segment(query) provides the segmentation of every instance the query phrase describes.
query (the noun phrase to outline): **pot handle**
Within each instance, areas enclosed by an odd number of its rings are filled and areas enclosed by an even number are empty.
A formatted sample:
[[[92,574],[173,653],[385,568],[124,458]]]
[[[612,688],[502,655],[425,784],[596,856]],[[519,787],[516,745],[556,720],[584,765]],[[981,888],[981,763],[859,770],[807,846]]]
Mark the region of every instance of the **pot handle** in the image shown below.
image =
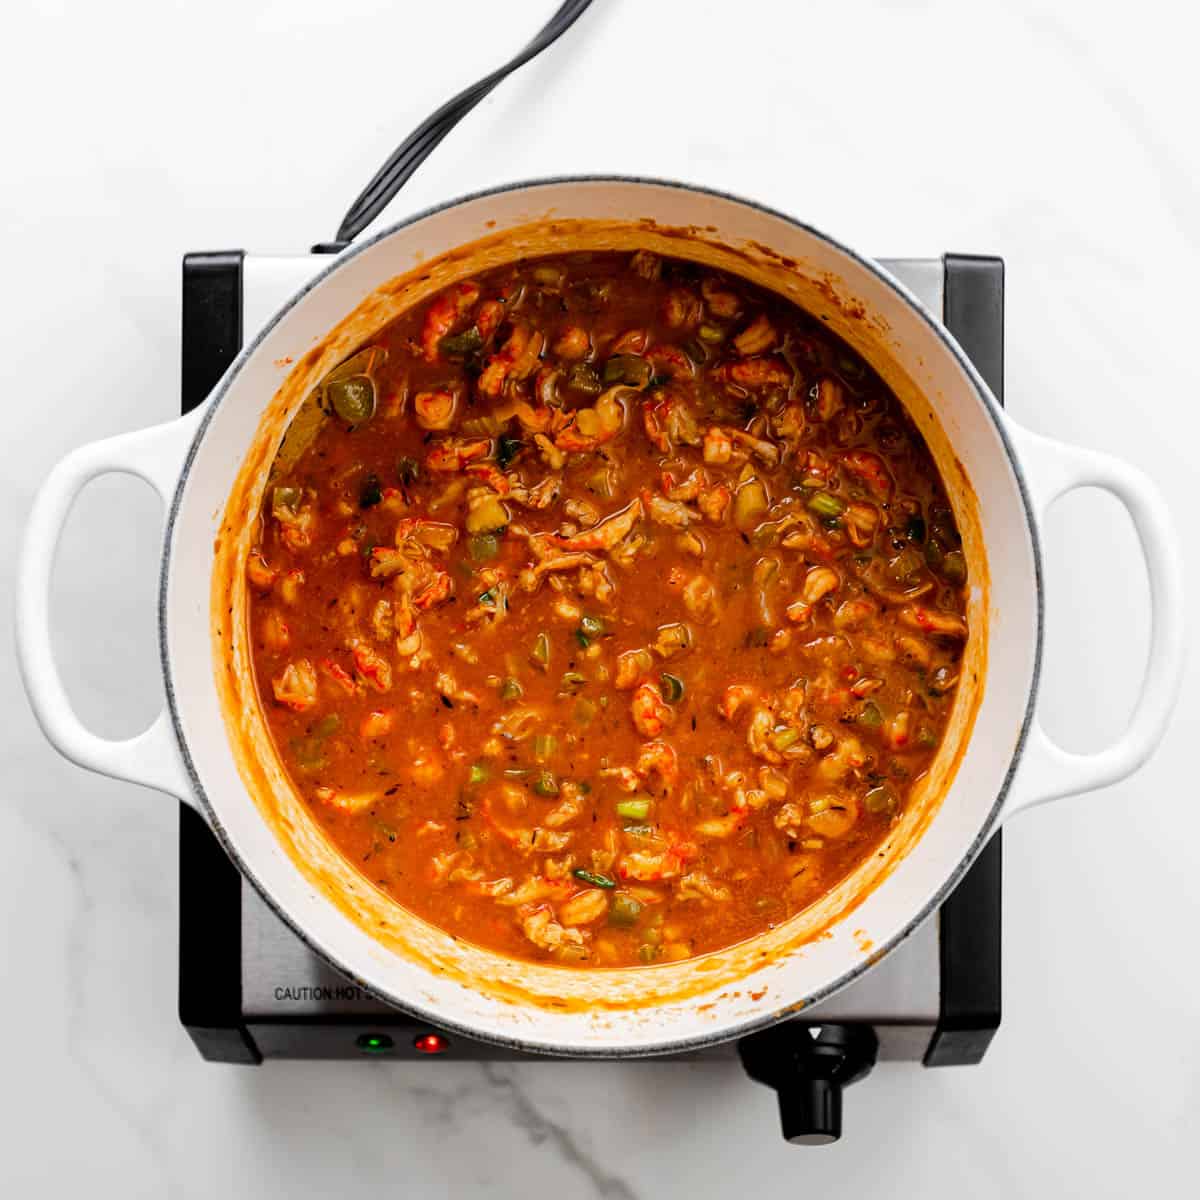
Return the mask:
[[[1035,711],[1017,778],[1005,804],[1003,818],[1053,799],[1107,786],[1130,775],[1148,759],[1163,738],[1180,685],[1184,661],[1184,608],[1181,546],[1164,495],[1144,472],[1106,454],[1048,439],[1007,421],[1008,429],[1019,451],[1031,502],[1040,524],[1051,502],[1070,491],[1087,485],[1102,488],[1114,495],[1129,511],[1145,559],[1151,594],[1151,633],[1148,660],[1140,694],[1128,727],[1112,745],[1088,755],[1065,751],[1047,735]]]
[[[114,778],[158,789],[194,806],[196,802],[166,707],[145,731],[127,740],[108,740],[85,727],[73,709],[62,683],[53,649],[49,616],[50,580],[61,530],[78,494],[91,480],[108,473],[132,474],[149,482],[169,506],[200,417],[196,412],[183,419],[81,446],[59,461],[44,480],[33,503],[17,567],[16,584],[16,650],[21,673],[33,712],[46,737],[59,752],[80,766]]]

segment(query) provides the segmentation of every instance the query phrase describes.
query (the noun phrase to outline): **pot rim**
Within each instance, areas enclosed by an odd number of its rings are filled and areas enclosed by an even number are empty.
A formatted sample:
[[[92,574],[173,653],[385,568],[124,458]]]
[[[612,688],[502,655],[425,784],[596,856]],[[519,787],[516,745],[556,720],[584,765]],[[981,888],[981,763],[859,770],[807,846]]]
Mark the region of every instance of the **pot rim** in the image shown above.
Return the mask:
[[[692,1052],[748,1035],[787,1019],[796,1009],[770,1011],[728,1027],[689,1037],[675,1037],[652,1045],[550,1046],[515,1036],[485,1033],[416,1003],[379,994],[289,915],[238,852],[207,796],[183,732],[168,649],[167,627],[168,590],[175,526],[194,460],[212,419],[242,369],[268,335],[299,302],[345,264],[398,232],[431,216],[489,196],[573,184],[612,184],[674,189],[717,198],[774,217],[832,246],[892,291],[915,312],[961,368],[994,427],[1015,478],[1030,539],[1035,581],[1035,642],[1029,692],[1013,754],[994,802],[967,851],[925,904],[894,935],[863,960],[802,1001],[806,1010],[848,986],[913,934],[939,908],[966,873],[993,834],[1026,745],[1039,691],[1044,647],[1044,576],[1039,532],[1027,481],[998,401],[954,337],[909,289],[881,266],[815,226],[767,204],[713,187],[651,176],[612,174],[567,174],[515,181],[469,192],[415,212],[331,257],[331,262],[297,290],[239,352],[207,399],[207,406],[193,434],[167,514],[158,590],[159,655],[168,709],[184,768],[205,820],[243,878],[247,879],[274,913],[312,951],[380,1001],[459,1036],[540,1056],[600,1059],[643,1058]]]

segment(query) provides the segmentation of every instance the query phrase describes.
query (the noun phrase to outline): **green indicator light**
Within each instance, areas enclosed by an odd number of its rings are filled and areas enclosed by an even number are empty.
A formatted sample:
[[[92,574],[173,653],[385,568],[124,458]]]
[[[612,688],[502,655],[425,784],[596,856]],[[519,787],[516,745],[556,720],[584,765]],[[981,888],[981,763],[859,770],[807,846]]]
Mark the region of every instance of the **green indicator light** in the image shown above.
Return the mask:
[[[389,1035],[377,1033],[365,1033],[358,1036],[355,1043],[358,1049],[366,1054],[384,1054],[394,1048],[394,1041]]]

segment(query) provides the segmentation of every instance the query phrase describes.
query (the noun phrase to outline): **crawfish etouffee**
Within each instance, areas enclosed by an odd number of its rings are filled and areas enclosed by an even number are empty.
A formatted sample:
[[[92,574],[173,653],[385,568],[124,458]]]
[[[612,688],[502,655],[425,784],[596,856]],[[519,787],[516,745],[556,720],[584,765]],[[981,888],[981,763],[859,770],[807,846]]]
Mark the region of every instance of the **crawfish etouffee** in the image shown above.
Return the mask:
[[[335,845],[378,889],[450,934],[508,955],[573,965],[626,966],[683,960],[748,938],[808,907],[880,846],[936,752],[949,716],[967,631],[965,554],[930,452],[899,403],[865,362],[811,316],[774,294],[692,263],[638,254],[575,253],[512,265],[454,284],[392,323],[324,380],[276,460],[248,567],[256,680],[278,749],[295,785]]]

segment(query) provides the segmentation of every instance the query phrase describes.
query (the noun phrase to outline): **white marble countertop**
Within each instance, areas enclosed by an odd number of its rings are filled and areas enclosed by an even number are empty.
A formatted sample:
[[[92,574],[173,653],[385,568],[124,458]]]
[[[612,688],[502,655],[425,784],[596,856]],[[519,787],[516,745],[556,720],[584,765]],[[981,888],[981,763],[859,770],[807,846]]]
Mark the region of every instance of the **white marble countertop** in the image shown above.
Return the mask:
[[[161,797],[84,774],[53,755],[32,723],[9,660],[0,671],[0,924],[6,1085],[0,1104],[0,1191],[16,1196],[322,1196],[374,1190],[421,1196],[946,1195],[1006,1197],[1193,1195],[1200,1120],[1200,815],[1191,747],[1200,734],[1200,669],[1193,660],[1176,722],[1157,758],[1132,782],[1027,815],[1006,834],[1005,1021],[982,1066],[964,1071],[885,1067],[847,1094],[847,1138],[830,1150],[793,1150],[779,1141],[773,1096],[731,1066],[637,1065],[295,1064],[243,1069],[203,1064],[175,1017],[176,813]],[[1200,275],[1200,152],[1194,16],[1184,26],[1178,5],[1035,0],[1003,5],[927,0],[846,4],[600,0],[570,36],[479,107],[414,178],[392,215],[498,180],[585,169],[673,175],[757,196],[881,256],[976,250],[1007,259],[1009,409],[1034,429],[1124,455],[1159,478],[1184,523],[1190,576],[1197,562],[1195,442],[1200,433],[1194,282]],[[6,10],[3,317],[7,444],[1,467],[0,595],[10,609],[14,546],[35,485],[55,458],[81,442],[172,417],[178,406],[179,259],[186,250],[236,246],[286,254],[332,235],[343,209],[391,146],[436,103],[520,45],[553,7],[549,0],[414,6],[370,0],[209,0],[207,4],[18,2]],[[159,704],[152,615],[158,508],[140,484],[105,479],[75,514],[64,543],[52,612],[78,708],[105,733],[134,732]],[[1144,656],[1146,586],[1127,519],[1106,496],[1078,494],[1052,515],[1048,540],[1050,611],[1044,710],[1048,727],[1070,747],[1098,746],[1126,720]]]

